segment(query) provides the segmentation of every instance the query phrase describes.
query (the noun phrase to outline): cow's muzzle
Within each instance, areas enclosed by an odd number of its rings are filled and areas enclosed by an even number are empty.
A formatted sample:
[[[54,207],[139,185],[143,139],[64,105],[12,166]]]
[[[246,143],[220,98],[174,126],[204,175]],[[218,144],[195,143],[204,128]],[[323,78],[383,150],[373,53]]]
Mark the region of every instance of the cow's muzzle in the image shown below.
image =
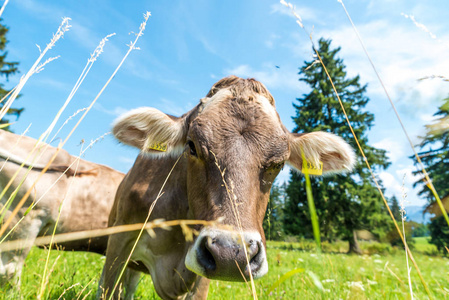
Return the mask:
[[[268,267],[265,248],[262,242],[260,234],[256,232],[237,232],[218,229],[204,228],[200,233],[193,246],[189,249],[186,259],[186,265],[188,269],[202,276],[212,279],[230,281],[242,281],[250,279],[250,271],[253,279],[261,277],[267,273]]]

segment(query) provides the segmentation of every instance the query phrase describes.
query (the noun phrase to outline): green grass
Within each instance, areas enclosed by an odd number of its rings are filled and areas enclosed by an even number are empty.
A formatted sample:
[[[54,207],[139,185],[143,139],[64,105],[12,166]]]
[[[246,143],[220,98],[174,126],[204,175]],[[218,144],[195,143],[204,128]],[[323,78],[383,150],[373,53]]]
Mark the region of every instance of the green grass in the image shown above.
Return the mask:
[[[429,243],[430,239],[430,237],[417,237],[412,239],[415,241],[414,246],[415,251],[418,251],[422,253],[429,254],[437,254],[438,252],[437,247],[434,245]]]
[[[300,243],[268,242],[268,259],[270,271],[264,278],[255,281],[259,299],[409,299],[407,281],[407,275],[404,251],[397,249],[389,250],[391,253],[356,256],[339,253],[335,250],[345,251],[344,244],[323,245],[324,253],[320,255],[309,251],[302,250],[309,242],[311,247],[315,246],[312,241]],[[53,270],[47,288],[46,299],[57,299],[62,295],[61,299],[95,299],[96,289],[104,258],[98,255],[89,253],[56,252],[52,253],[50,266],[59,255],[58,263]],[[415,252],[414,256],[435,299],[449,299],[449,259],[436,256],[429,256]],[[42,269],[45,263],[46,251],[34,248],[27,259],[22,278],[22,299],[35,299],[39,291]],[[251,289],[243,283],[212,281],[208,299],[251,299]],[[144,275],[141,280],[135,299],[158,299],[152,286],[150,276]],[[417,299],[426,299],[427,296],[414,269],[411,273],[414,293]],[[300,267],[305,270],[288,278],[267,296],[267,291],[276,283],[283,274]],[[17,291],[0,291],[0,299],[19,299]],[[380,248],[372,243],[360,243],[365,252]],[[426,239],[418,239],[415,244],[428,246]],[[314,282],[314,277],[319,279],[319,283]],[[331,253],[325,251],[336,251]]]

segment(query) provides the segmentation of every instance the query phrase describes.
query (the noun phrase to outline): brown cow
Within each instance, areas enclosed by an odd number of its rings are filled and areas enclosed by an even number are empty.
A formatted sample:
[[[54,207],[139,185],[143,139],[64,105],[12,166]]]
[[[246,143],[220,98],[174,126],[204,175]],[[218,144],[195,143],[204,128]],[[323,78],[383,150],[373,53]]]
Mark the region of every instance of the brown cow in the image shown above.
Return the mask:
[[[124,174],[105,166],[82,160],[76,163],[76,158],[64,150],[61,150],[49,169],[37,184],[24,205],[14,219],[7,232],[23,217],[25,212],[32,203],[38,201],[35,207],[19,224],[6,240],[25,239],[33,241],[38,236],[47,235],[52,233],[58,215],[60,204],[64,201],[56,233],[64,233],[84,230],[106,228],[109,214],[117,188],[123,178]],[[35,145],[37,141],[28,137],[16,135],[0,129],[0,194],[17,171]],[[30,163],[26,162],[11,186],[0,200],[0,212],[5,208],[6,214],[4,220],[8,218],[17,204],[33,183],[57,149],[41,142],[36,153],[42,154],[35,163],[33,169],[26,175]],[[19,285],[22,267],[30,248],[30,247],[16,251],[0,252],[0,286],[8,282]],[[90,251],[104,254],[107,246],[107,237],[89,239],[60,244],[65,250],[75,250]],[[10,206],[5,206],[11,195],[18,188],[17,195]],[[23,185],[19,183],[24,179]]]
[[[285,163],[300,171],[303,160],[301,150],[310,165],[319,166],[321,161],[323,173],[347,171],[353,167],[354,155],[352,148],[340,138],[330,133],[316,132],[305,134],[294,134],[287,131],[276,112],[274,100],[264,85],[253,79],[243,79],[232,76],[218,81],[194,109],[179,118],[167,115],[153,108],[140,108],[125,114],[115,122],[113,133],[121,142],[141,149],[141,153],[119,187],[109,221],[109,226],[143,222],[175,162],[180,158],[168,180],[161,196],[154,208],[150,220],[162,218],[168,220],[184,219],[213,220],[222,219],[224,227],[210,227],[196,228],[200,233],[193,242],[187,242],[180,228],[156,231],[154,238],[145,232],[140,239],[123,276],[114,292],[114,299],[119,297],[119,290],[124,291],[126,298],[131,298],[137,284],[139,271],[150,273],[158,295],[164,299],[178,299],[185,296],[196,299],[206,299],[210,279],[233,281],[242,281],[263,276],[268,270],[264,235],[262,224],[272,183]],[[137,238],[138,232],[111,235],[109,239],[105,265],[100,285],[104,292],[103,296],[109,297],[120,272]]]

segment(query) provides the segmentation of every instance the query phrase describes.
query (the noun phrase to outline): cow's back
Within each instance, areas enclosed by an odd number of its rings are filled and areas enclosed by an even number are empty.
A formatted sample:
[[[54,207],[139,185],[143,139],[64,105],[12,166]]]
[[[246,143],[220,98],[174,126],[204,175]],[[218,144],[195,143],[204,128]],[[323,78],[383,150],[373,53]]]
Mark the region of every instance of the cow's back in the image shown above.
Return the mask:
[[[32,191],[30,196],[19,212],[18,217],[22,216],[29,206],[36,203],[32,213],[23,220],[24,227],[30,224],[39,224],[40,228],[38,235],[46,235],[51,234],[62,203],[61,213],[56,233],[62,233],[95,229],[106,228],[110,210],[112,206],[117,188],[125,175],[108,167],[83,160],[78,161],[64,150],[60,150],[50,168],[42,177],[33,188],[33,184],[39,176],[42,170],[38,168],[28,171],[27,166],[21,169],[16,160],[33,161],[27,157],[29,153],[36,144],[36,140],[25,136],[21,137],[11,133],[0,130],[0,154],[7,153],[13,153],[12,160],[17,162],[6,161],[4,157],[0,157],[0,192],[5,187],[18,170],[18,175],[9,189],[0,201],[0,205],[4,205],[16,188],[19,188],[16,196],[9,209],[11,211],[31,187]],[[70,242],[62,245],[66,250],[86,250],[95,252],[104,253],[107,245],[107,236],[95,239]],[[57,148],[41,143],[38,148],[42,155],[34,161],[38,165],[46,165],[55,152]],[[69,172],[62,173],[70,166]],[[35,222],[26,219],[36,218]],[[18,237],[23,237],[19,233]]]

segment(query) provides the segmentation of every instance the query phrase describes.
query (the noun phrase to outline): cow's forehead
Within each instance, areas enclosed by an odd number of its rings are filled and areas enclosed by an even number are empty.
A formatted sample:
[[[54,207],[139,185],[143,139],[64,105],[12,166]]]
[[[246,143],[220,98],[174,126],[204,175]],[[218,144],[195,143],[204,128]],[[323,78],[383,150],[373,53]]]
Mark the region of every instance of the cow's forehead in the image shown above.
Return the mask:
[[[217,92],[211,97],[206,97],[201,99],[201,104],[199,108],[199,113],[203,113],[211,109],[214,110],[220,110],[223,103],[227,101],[231,101],[236,98],[249,102],[252,102],[260,107],[263,112],[272,118],[280,123],[280,120],[273,102],[268,99],[264,95],[250,91],[236,95],[229,89],[222,89]]]
[[[256,156],[260,156],[262,160],[265,156],[270,157],[274,155],[282,158],[288,150],[288,139],[275,108],[265,96],[255,93],[236,97],[229,91],[224,89],[219,91],[212,97],[202,99],[202,103],[199,107],[198,114],[191,124],[190,129],[191,138],[196,137],[203,145],[212,149],[219,149],[228,150],[231,145],[235,145],[236,141],[242,143],[241,136],[246,135],[244,140],[250,149],[254,150]]]

